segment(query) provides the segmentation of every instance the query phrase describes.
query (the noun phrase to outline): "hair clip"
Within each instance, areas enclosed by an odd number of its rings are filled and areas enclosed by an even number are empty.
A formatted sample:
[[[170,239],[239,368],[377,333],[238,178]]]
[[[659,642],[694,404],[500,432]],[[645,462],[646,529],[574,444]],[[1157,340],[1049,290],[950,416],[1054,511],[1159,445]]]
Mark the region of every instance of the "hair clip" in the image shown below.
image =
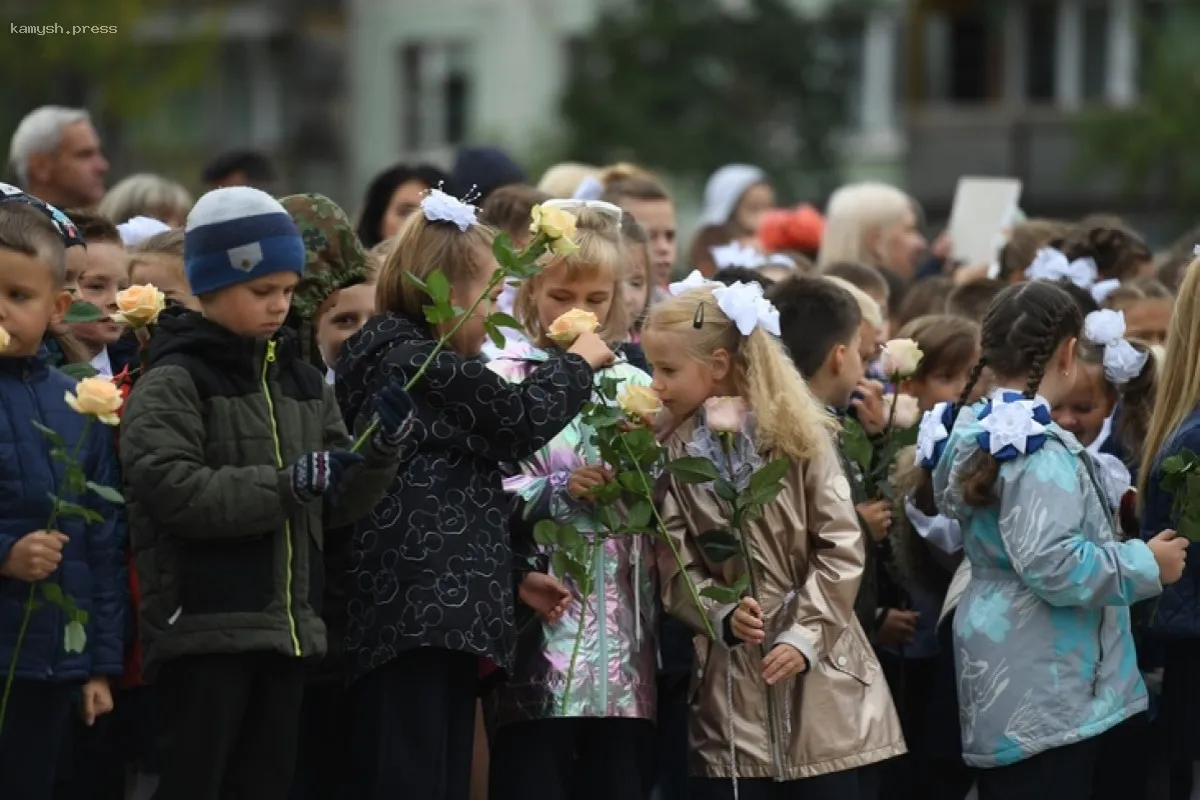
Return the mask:
[[[421,209],[427,221],[434,222],[448,222],[457,226],[460,231],[464,232],[477,223],[477,211],[476,207],[467,202],[458,199],[437,188],[433,188],[425,195],[420,204]]]
[[[1084,330],[1085,339],[1104,348],[1103,361],[1104,373],[1107,380],[1116,385],[1122,385],[1139,376],[1149,359],[1149,353],[1137,350],[1125,337],[1126,325],[1124,312],[1105,309],[1088,314],[1085,319]]]
[[[612,218],[619,224],[624,212],[619,206],[605,201],[588,199],[551,199],[541,204],[546,207],[569,211],[576,209],[590,209],[601,213]]]
[[[701,301],[697,306],[696,311],[695,311],[692,324],[694,328],[698,330],[702,328],[705,320],[705,316],[704,312],[705,302]]]

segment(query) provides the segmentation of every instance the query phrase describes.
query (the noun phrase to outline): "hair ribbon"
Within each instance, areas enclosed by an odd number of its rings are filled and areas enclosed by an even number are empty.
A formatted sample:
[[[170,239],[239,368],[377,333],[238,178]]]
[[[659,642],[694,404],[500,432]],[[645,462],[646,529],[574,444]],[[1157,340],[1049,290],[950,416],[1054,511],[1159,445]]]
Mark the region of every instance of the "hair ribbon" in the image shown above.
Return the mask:
[[[1116,385],[1123,385],[1141,374],[1149,358],[1148,352],[1138,350],[1125,338],[1126,324],[1123,312],[1105,309],[1087,314],[1084,326],[1084,336],[1086,340],[1104,348],[1103,365],[1106,379]]]

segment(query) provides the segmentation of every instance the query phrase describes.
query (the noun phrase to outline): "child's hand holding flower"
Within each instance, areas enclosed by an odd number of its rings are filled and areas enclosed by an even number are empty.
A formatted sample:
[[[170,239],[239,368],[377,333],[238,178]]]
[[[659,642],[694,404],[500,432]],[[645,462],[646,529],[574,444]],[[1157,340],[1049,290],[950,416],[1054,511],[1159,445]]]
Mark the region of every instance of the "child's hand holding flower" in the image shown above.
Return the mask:
[[[567,485],[568,494],[575,500],[588,500],[596,490],[613,480],[613,474],[607,467],[596,465],[578,468],[570,475]]]
[[[910,377],[916,372],[923,358],[923,352],[915,341],[911,339],[894,339],[886,343],[882,356],[882,364],[884,372],[891,379],[898,380]]]
[[[160,313],[165,307],[165,298],[163,293],[151,284],[132,286],[117,293],[116,299],[118,311],[111,316],[113,320],[134,329],[143,328],[155,323]]]
[[[117,386],[110,380],[100,377],[90,377],[77,383],[74,394],[67,392],[64,399],[68,406],[82,415],[95,417],[101,423],[112,426],[118,425],[120,421],[117,412],[123,403],[123,399]]]
[[[742,598],[738,606],[733,612],[730,618],[730,629],[734,637],[742,641],[753,644],[761,644],[765,639],[763,614],[760,606],[753,597],[746,596]]]

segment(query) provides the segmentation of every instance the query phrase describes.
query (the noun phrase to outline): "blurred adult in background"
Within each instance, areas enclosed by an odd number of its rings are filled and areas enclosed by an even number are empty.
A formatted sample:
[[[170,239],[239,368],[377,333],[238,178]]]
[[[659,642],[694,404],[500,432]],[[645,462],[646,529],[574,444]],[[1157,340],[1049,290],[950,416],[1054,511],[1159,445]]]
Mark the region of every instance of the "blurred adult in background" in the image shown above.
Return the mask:
[[[369,249],[377,246],[380,242],[393,237],[407,218],[418,209],[422,198],[430,189],[444,187],[449,180],[449,176],[438,168],[428,165],[411,166],[398,164],[381,172],[372,180],[367,189],[357,227],[358,236],[364,247]]]
[[[690,252],[691,264],[706,274],[711,264],[707,255],[711,248],[735,241],[758,248],[758,226],[763,215],[775,206],[775,194],[764,172],[756,166],[741,164],[731,164],[718,169],[708,179],[704,193],[704,205]]]
[[[179,183],[154,174],[142,173],[124,178],[110,189],[98,206],[98,212],[115,224],[119,225],[140,216],[158,220],[173,228],[184,228],[189,211],[194,201],[189,192]]]
[[[208,190],[233,186],[249,186],[271,193],[277,176],[274,168],[267,156],[257,151],[240,149],[228,151],[218,155],[205,166],[202,172],[202,179]]]
[[[827,204],[824,232],[817,266],[822,269],[837,262],[851,262],[877,267],[889,283],[889,317],[897,316],[909,282],[913,280],[920,260],[927,247],[927,241],[918,228],[919,209],[915,201],[903,191],[887,184],[865,182],[845,185],[834,192]]]
[[[492,192],[504,186],[529,183],[526,173],[508,153],[499,148],[487,146],[468,146],[459,149],[450,176],[450,184],[453,189],[452,193],[478,207],[482,207]]]
[[[596,180],[602,171],[597,167],[576,162],[562,162],[547,169],[539,181],[537,188],[554,198],[575,198],[577,190],[589,179]]]
[[[32,111],[21,120],[12,136],[9,152],[9,166],[19,186],[32,195],[59,208],[90,208],[100,201],[105,191],[105,176],[110,166],[103,153],[100,139],[86,110],[55,106],[42,106]]]

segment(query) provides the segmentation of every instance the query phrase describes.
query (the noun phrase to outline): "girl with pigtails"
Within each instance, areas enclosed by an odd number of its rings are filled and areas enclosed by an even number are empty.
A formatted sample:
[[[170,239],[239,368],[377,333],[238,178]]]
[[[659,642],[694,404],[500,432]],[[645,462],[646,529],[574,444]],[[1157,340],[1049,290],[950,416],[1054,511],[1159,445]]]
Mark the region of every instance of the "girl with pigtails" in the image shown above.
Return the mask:
[[[718,498],[713,485],[669,481],[661,510],[666,527],[682,555],[682,568],[671,554],[659,554],[665,609],[693,627],[696,661],[691,688],[689,796],[695,800],[876,800],[878,789],[872,765],[904,753],[904,743],[887,684],[853,609],[865,562],[864,540],[834,443],[832,420],[813,396],[779,342],[779,313],[763,296],[759,284],[718,285],[691,279],[671,287],[673,296],[653,308],[643,330],[643,345],[654,370],[653,388],[678,425],[665,442],[670,458],[705,456],[725,472],[743,475],[780,456],[790,461],[781,493],[739,532],[750,563],[740,557],[714,561],[700,544],[706,533],[730,527],[728,505]],[[701,635],[707,628],[687,589],[687,575],[699,588],[736,586],[748,569],[753,592],[734,606],[703,599],[717,642]],[[732,443],[722,446],[717,430],[732,431]]]
[[[1004,800],[1045,796],[1062,800],[1089,799],[1102,735],[1147,707],[1146,690],[1137,667],[1128,606],[1155,595],[1182,574],[1186,544],[1168,529],[1148,541],[1117,541],[1112,513],[1090,457],[1075,437],[1052,422],[1049,408],[1069,391],[1078,368],[1076,354],[1083,316],[1064,290],[1045,280],[1005,288],[992,304],[982,324],[981,357],[961,398],[964,405],[985,367],[994,375],[996,388],[985,399],[961,409],[945,435],[937,435],[933,488],[938,511],[960,524],[969,576],[957,599],[953,630],[964,762],[978,769],[979,800]]]

